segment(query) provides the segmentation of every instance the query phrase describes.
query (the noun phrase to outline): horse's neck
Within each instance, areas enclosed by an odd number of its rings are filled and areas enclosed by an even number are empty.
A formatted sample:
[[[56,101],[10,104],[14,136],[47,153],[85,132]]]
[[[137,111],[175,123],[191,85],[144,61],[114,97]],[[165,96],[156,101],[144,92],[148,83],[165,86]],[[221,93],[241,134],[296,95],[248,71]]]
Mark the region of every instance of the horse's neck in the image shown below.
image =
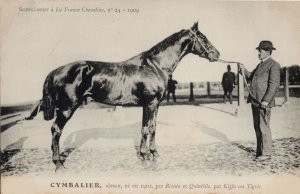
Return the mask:
[[[172,74],[175,69],[180,61],[187,53],[185,49],[182,49],[182,45],[178,43],[174,45],[169,47],[164,51],[163,51],[152,57],[152,60],[156,62],[161,68],[169,74]]]
[[[178,41],[165,49],[164,50],[154,54],[150,51],[142,53],[123,62],[120,64],[128,64],[143,65],[146,61],[146,63],[155,65],[166,72],[170,75],[171,75],[176,68],[181,59],[189,52],[187,50],[188,44],[184,43],[186,39],[186,38],[183,37]]]

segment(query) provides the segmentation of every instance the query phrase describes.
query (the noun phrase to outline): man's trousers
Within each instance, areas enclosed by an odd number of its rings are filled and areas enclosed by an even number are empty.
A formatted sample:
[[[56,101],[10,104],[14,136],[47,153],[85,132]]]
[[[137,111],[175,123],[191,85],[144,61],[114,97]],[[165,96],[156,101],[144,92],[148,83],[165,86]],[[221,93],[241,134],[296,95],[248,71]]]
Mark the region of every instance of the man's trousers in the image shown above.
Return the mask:
[[[272,136],[270,127],[270,123],[271,109],[266,110],[252,105],[252,110],[254,126],[256,135],[257,143],[256,157],[263,156],[270,156],[272,151]]]

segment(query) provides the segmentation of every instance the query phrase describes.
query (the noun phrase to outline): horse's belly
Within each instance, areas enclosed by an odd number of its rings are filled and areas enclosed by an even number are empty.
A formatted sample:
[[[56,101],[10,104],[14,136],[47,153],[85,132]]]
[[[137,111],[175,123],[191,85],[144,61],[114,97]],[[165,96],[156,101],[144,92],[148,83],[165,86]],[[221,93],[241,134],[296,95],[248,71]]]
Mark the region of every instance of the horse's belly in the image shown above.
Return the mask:
[[[139,100],[138,98],[126,97],[121,96],[116,98],[111,96],[108,96],[108,97],[104,99],[98,99],[100,98],[93,99],[97,102],[111,105],[123,106],[130,105],[140,105]]]
[[[120,105],[137,105],[139,104],[139,100],[136,96],[131,93],[131,91],[122,90],[118,91],[120,90],[116,91],[112,91],[108,96],[108,97],[107,101],[113,103],[111,104]]]
[[[96,102],[108,104],[113,105],[139,105],[139,101],[138,97],[131,93],[131,89],[127,89],[121,86],[117,87],[119,88],[113,88],[115,87],[109,88],[100,88],[94,89],[92,94],[93,98]]]

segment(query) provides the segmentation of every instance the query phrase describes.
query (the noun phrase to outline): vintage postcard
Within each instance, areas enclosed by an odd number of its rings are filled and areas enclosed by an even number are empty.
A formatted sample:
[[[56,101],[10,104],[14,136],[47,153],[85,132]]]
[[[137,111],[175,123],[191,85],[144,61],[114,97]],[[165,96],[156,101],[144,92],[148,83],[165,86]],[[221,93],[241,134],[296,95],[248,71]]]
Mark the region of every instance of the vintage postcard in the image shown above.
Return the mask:
[[[1,194],[34,193],[38,194],[77,193],[169,193],[264,194],[299,193],[300,161],[300,78],[300,45],[300,2],[254,1],[197,1],[193,0],[151,1],[126,0],[106,1],[33,0],[19,1],[6,0],[1,2],[1,169]]]

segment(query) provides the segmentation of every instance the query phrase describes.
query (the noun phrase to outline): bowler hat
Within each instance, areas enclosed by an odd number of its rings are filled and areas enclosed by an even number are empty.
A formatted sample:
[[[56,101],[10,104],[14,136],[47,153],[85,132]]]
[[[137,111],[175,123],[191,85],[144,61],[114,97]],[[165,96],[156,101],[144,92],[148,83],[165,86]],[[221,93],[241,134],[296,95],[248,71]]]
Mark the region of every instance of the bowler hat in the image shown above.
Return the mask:
[[[259,45],[256,49],[259,50],[266,50],[267,51],[276,50],[276,48],[274,48],[272,42],[271,41],[263,40],[265,41],[261,41]]]

